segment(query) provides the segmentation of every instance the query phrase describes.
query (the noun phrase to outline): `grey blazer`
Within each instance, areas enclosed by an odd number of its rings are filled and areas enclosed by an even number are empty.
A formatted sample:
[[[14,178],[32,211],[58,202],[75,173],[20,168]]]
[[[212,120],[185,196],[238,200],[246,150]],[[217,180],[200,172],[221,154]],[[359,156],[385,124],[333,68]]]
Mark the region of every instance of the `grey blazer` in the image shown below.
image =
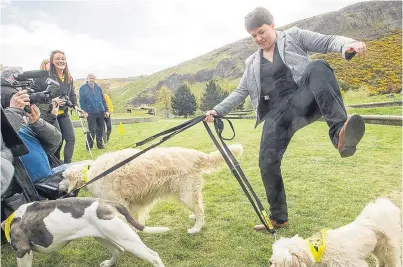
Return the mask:
[[[281,58],[286,65],[291,70],[294,80],[299,87],[302,75],[306,67],[311,60],[308,55],[308,52],[328,53],[329,52],[340,52],[345,59],[349,60],[353,57],[346,57],[345,52],[347,46],[356,41],[342,36],[325,35],[307,30],[304,30],[294,27],[284,31],[276,31],[278,50]],[[252,106],[257,111],[259,102],[261,89],[260,76],[260,47],[259,49],[245,61],[245,70],[238,86],[231,94],[220,103],[213,108],[220,116],[224,116],[237,106],[250,94]]]

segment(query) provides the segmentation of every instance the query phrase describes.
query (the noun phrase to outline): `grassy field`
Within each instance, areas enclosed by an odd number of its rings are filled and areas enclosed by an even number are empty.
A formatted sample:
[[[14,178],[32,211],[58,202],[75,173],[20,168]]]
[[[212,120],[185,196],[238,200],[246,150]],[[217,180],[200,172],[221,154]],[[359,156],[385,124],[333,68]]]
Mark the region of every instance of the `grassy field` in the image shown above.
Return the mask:
[[[278,231],[278,235],[288,237],[298,234],[304,238],[326,227],[335,228],[351,222],[361,211],[365,204],[381,196],[388,197],[401,207],[402,147],[402,128],[394,126],[367,125],[366,134],[360,144],[357,152],[353,157],[342,159],[330,143],[326,123],[317,122],[297,132],[284,157],[282,168],[289,209],[290,228]],[[147,224],[153,226],[161,225],[170,227],[170,231],[163,234],[139,234],[146,245],[158,252],[166,266],[183,267],[241,267],[248,266],[259,267],[268,266],[268,261],[274,239],[268,233],[257,233],[252,230],[258,219],[236,180],[225,166],[218,172],[205,176],[204,196],[206,219],[206,225],[198,235],[191,236],[185,231],[192,226],[193,221],[188,218],[189,212],[175,200],[163,200],[152,210],[150,219]],[[64,248],[50,255],[35,253],[34,266],[53,267],[93,267],[109,257],[109,253],[91,237],[73,241]],[[244,155],[239,159],[241,166],[264,205],[268,207],[257,163],[261,128],[253,129],[254,120],[233,120],[236,132],[236,138],[228,143],[241,143],[244,147]],[[94,150],[93,155],[97,156],[107,151],[121,149],[156,133],[179,124],[184,120],[161,120],[155,123],[147,123],[124,125],[124,133],[119,135],[118,126],[113,129],[110,144],[106,145],[106,150]],[[216,150],[201,123],[167,141],[163,146],[182,146],[209,152]],[[89,159],[89,154],[85,150],[83,135],[78,127],[74,161]],[[15,254],[9,244],[2,244],[2,267],[16,266]],[[151,266],[147,263],[128,253],[124,253],[116,266]],[[370,266],[375,266],[370,258]],[[89,195],[85,191],[80,195]]]

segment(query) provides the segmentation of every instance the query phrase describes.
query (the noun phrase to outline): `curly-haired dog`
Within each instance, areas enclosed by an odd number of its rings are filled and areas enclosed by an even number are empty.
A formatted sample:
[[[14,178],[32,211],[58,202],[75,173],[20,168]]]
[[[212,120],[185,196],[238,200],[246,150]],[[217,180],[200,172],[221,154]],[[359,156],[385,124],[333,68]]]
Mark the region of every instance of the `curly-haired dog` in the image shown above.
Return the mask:
[[[108,175],[89,185],[88,189],[94,196],[113,201],[123,204],[139,222],[144,223],[154,202],[159,198],[167,196],[175,196],[190,209],[195,213],[190,217],[196,220],[194,227],[188,230],[188,233],[193,234],[200,231],[204,222],[204,210],[202,196],[203,179],[201,175],[219,169],[225,161],[218,151],[213,152],[208,154],[197,150],[177,147],[170,148],[155,148],[150,150]],[[88,181],[104,171],[141,150],[135,149],[125,149],[118,151],[103,154],[94,161],[88,171]],[[83,172],[84,164],[78,164],[67,169],[63,174],[65,178],[59,185],[59,190],[69,192],[83,184]],[[240,156],[243,152],[242,144],[228,146],[232,153],[236,156]]]
[[[377,267],[401,267],[401,228],[400,219],[401,211],[397,206],[387,199],[381,198],[372,203],[368,204],[357,218],[352,223],[336,229],[327,231],[324,241],[324,251],[320,261],[315,260],[307,241],[297,235],[291,238],[282,238],[273,244],[273,254],[270,260],[270,267],[309,267],[313,266],[330,267],[367,267],[366,258],[372,253],[377,260]]]
[[[158,233],[168,231],[167,227],[147,227],[138,223],[121,204],[94,198],[68,198],[56,200],[33,202],[20,206],[9,220],[2,223],[2,228],[5,229],[8,222],[10,226],[9,236],[11,244],[16,251],[18,267],[32,267],[33,251],[46,253],[58,250],[72,240],[83,237],[92,236],[112,253],[112,258],[101,263],[100,267],[107,267],[114,266],[121,252],[127,251],[141,258],[150,262],[153,266],[160,267],[164,266],[158,254],[147,247],[132,228],[149,233]]]

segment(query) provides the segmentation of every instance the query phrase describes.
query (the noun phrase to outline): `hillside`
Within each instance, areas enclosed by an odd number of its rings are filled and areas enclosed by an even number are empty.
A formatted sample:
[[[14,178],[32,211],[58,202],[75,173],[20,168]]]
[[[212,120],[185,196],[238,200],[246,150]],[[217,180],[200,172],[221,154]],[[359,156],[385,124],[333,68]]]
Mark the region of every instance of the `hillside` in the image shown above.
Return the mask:
[[[401,51],[402,3],[398,1],[374,1],[370,2],[363,2],[348,6],[342,9],[299,21],[279,28],[280,31],[295,26],[327,34],[342,35],[366,41],[368,46],[369,52],[365,59],[354,59],[351,64],[344,62],[340,55],[334,55],[330,54],[321,56],[333,64],[338,78],[343,80],[353,87],[362,84],[371,87],[401,84]],[[180,84],[187,83],[198,98],[203,91],[207,81],[214,79],[226,90],[231,91],[235,88],[244,70],[244,60],[257,49],[250,38],[246,38],[217,49],[204,55],[148,76],[138,77],[134,80],[119,79],[119,83],[112,79],[103,81],[109,85],[109,90],[116,105],[121,109],[128,105],[137,106],[144,104],[153,104],[158,90],[165,85],[174,92]],[[344,70],[349,70],[349,75],[345,74]]]

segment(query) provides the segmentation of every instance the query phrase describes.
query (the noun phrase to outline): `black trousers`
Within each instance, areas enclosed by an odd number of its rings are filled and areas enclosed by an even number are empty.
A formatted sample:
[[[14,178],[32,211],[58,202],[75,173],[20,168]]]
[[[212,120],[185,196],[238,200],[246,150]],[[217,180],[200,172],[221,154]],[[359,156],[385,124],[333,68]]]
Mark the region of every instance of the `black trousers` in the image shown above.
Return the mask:
[[[333,145],[337,147],[339,131],[347,119],[347,114],[341,96],[336,77],[328,63],[323,60],[315,60],[308,65],[303,75],[300,87],[284,101],[284,105],[274,110],[270,110],[265,118],[261,140],[259,158],[259,166],[261,171],[261,175],[265,188],[268,201],[270,205],[271,218],[280,223],[288,221],[288,213],[285,189],[281,172],[281,161],[289,143],[295,132],[313,122],[323,116],[329,127],[329,135]]]
[[[90,149],[91,148],[93,147],[93,140],[97,139],[96,140],[97,147],[99,148],[103,147],[103,141],[102,139],[104,131],[104,111],[99,111],[101,112],[93,113],[88,113],[88,115],[87,119],[89,131],[90,133],[87,134],[87,138]]]
[[[105,117],[104,119],[106,126],[106,141],[109,141],[110,136],[112,128],[111,120],[111,116],[109,114],[109,117]]]
[[[70,116],[66,113],[58,116],[54,126],[59,129],[62,135],[62,142],[58,148],[55,153],[55,155],[59,160],[60,158],[60,154],[63,142],[64,141],[65,142],[64,149],[64,163],[71,163],[72,161],[72,157],[74,152],[75,138],[75,134],[73,125]]]

